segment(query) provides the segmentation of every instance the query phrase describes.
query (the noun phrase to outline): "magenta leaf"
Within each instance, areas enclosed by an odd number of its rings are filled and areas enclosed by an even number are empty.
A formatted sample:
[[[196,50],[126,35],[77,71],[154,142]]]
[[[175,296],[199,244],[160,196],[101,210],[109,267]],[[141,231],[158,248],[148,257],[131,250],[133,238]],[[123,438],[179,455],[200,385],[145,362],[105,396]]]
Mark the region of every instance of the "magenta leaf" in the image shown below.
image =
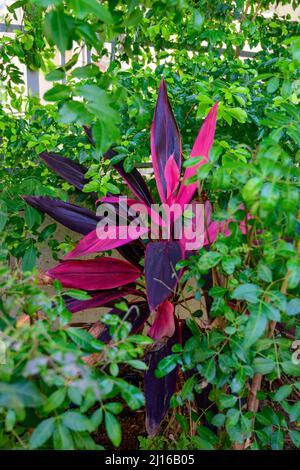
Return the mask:
[[[183,184],[186,180],[196,175],[198,168],[209,161],[209,152],[213,144],[215,132],[217,116],[218,103],[216,103],[210,110],[204,121],[196,139],[190,155],[193,157],[199,157],[203,156],[203,159],[192,167],[187,168],[184,174],[182,182],[177,195],[176,201],[182,205],[189,203],[193,196],[198,186],[198,182],[187,185]]]
[[[104,290],[111,289],[125,285],[135,281],[141,275],[141,271],[136,267],[121,259],[103,257],[98,259],[90,260],[79,260],[65,261],[50,269],[46,274],[54,279],[56,279],[61,283],[63,287],[67,287],[89,291],[98,290]]]
[[[162,79],[160,84],[158,96],[151,129],[151,150],[154,173],[159,194],[162,202],[167,202],[167,197],[168,191],[165,173],[165,168],[170,157],[172,156],[180,174],[181,166],[181,138],[179,130],[169,102],[165,83],[163,79]]]
[[[175,330],[174,306],[170,301],[166,300],[158,306],[155,316],[153,324],[149,330],[148,335],[155,340],[160,339],[163,337],[173,337]]]
[[[166,200],[169,205],[172,205],[174,199],[174,195],[178,186],[180,177],[180,172],[178,167],[174,159],[173,153],[167,161],[165,168],[165,176],[167,192],[166,195]]]
[[[91,211],[87,209],[65,202],[55,199],[39,196],[23,196],[24,200],[33,207],[47,214],[66,227],[78,233],[85,235],[95,229],[101,217],[98,217]]]
[[[139,238],[143,234],[148,232],[148,227],[141,227],[137,230],[130,231],[130,227],[126,226],[114,227],[116,226],[97,228],[84,237],[71,252],[66,255],[64,259],[70,259],[79,257],[98,252],[110,250],[117,248]]]
[[[145,388],[146,410],[146,428],[150,437],[152,437],[158,432],[160,425],[168,410],[171,397],[175,393],[178,368],[176,365],[174,369],[165,376],[161,378],[156,378],[155,371],[159,363],[163,358],[172,354],[172,346],[179,342],[178,331],[176,331],[172,337],[159,348],[158,345],[154,345],[153,349],[146,354],[145,361],[148,366],[148,369],[145,374]]]
[[[176,270],[176,263],[185,257],[180,243],[176,241],[158,241],[156,242],[151,242],[146,246],[145,261],[145,275],[148,301],[151,311],[156,309],[161,303],[172,295],[177,284],[179,276],[179,274]]]

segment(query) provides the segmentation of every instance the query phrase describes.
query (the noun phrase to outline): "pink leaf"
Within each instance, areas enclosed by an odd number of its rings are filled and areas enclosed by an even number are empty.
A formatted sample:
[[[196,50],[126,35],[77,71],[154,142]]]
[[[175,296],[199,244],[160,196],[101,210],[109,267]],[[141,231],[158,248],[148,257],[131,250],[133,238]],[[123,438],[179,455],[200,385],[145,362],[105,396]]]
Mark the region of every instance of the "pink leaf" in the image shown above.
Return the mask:
[[[69,259],[84,256],[88,254],[98,252],[110,250],[117,248],[139,238],[143,234],[148,232],[148,228],[144,227],[134,228],[136,227],[121,226],[119,227],[113,226],[111,227],[98,227],[82,239],[72,251],[65,256],[65,259]]]
[[[175,331],[174,310],[174,305],[170,301],[166,300],[158,306],[155,316],[154,321],[148,333],[149,336],[155,340],[160,339],[163,337],[172,337]]]
[[[103,257],[95,260],[78,260],[66,261],[50,269],[46,274],[52,278],[58,280],[65,287],[87,290],[88,291],[111,289],[125,285],[135,281],[142,274],[139,269],[125,261],[119,259]]]
[[[172,154],[167,161],[165,168],[165,176],[167,192],[166,196],[167,200],[167,203],[171,205],[173,201],[173,197],[179,183],[180,174],[179,169],[175,161],[173,154]]]

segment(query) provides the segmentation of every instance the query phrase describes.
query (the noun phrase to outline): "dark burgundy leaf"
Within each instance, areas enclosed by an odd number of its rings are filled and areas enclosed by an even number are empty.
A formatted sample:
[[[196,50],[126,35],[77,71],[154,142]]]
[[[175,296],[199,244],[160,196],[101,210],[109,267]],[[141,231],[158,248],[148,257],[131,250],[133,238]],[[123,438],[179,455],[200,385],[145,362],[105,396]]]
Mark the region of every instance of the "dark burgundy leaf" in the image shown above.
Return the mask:
[[[160,84],[158,96],[151,129],[151,150],[154,173],[159,194],[162,202],[167,202],[167,185],[165,176],[166,172],[165,171],[167,163],[170,157],[172,157],[180,175],[181,168],[181,139],[179,130],[169,102],[165,83],[163,79],[162,79]]]
[[[143,202],[150,207],[153,203],[153,199],[143,178],[139,171],[135,168],[129,173],[124,170],[122,162],[113,165],[114,167],[119,173],[126,182],[135,195]],[[113,149],[109,149],[104,155],[104,159],[110,159],[117,154]],[[95,145],[91,132],[90,128],[84,125],[84,129],[91,143]]]
[[[151,350],[146,354],[145,361],[148,366],[148,369],[145,374],[145,388],[146,410],[146,428],[150,437],[156,434],[163,419],[169,407],[171,397],[175,392],[178,368],[173,369],[169,374],[161,378],[156,378],[155,373],[159,362],[165,357],[172,354],[171,348],[175,344],[179,342],[178,333],[178,327],[175,334],[164,343],[161,346],[159,342],[153,345]]]
[[[140,332],[143,328],[144,325],[150,314],[149,306],[148,306],[147,302],[136,302],[128,304],[129,312],[125,312],[117,308],[112,309],[109,314],[119,315],[118,316],[128,322],[132,324],[131,333],[134,334]],[[109,332],[109,327],[106,326],[104,331],[100,335],[98,339],[106,343],[111,340],[111,336]]]
[[[184,258],[180,243],[176,241],[159,241],[149,243],[146,248],[145,261],[145,274],[147,293],[150,309],[153,310],[166,299],[172,295],[176,286],[178,280],[179,274],[175,267],[176,267],[177,262]]]
[[[124,297],[132,293],[131,289],[126,289],[125,289],[100,291],[90,293],[91,299],[85,300],[79,300],[66,295],[63,295],[67,309],[71,312],[74,313],[88,309],[94,308],[102,306],[110,306],[112,302],[116,300]]]
[[[139,263],[142,258],[144,254],[145,249],[140,241],[134,241],[126,245],[122,246],[117,249],[120,254],[128,261],[133,264],[139,267]]]
[[[33,207],[47,214],[66,227],[80,234],[86,235],[96,228],[97,223],[100,219],[92,211],[69,203],[58,200],[40,196],[24,196],[23,199]]]
[[[69,159],[53,153],[42,152],[39,156],[46,164],[50,168],[56,173],[63,178],[69,183],[76,187],[77,189],[82,190],[83,186],[89,182],[84,176],[87,170],[84,166],[79,164],[76,162]]]

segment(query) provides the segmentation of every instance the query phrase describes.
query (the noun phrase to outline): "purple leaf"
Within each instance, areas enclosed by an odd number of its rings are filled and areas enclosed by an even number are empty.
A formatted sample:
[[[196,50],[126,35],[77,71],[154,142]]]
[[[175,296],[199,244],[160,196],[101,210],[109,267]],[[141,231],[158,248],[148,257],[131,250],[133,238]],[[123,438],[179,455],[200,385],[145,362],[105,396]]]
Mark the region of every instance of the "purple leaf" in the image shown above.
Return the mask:
[[[162,202],[167,202],[167,197],[168,191],[165,173],[165,168],[170,157],[173,156],[174,161],[180,175],[181,165],[181,139],[179,130],[169,102],[165,83],[163,79],[162,79],[160,84],[158,96],[151,129],[151,150],[154,173],[159,194]]]
[[[76,187],[77,189],[82,190],[83,186],[87,184],[89,180],[88,180],[83,176],[88,170],[82,165],[81,165],[76,162],[69,159],[53,153],[42,152],[39,156],[46,164],[50,168],[56,173],[63,178],[69,183]]]
[[[66,306],[69,311],[73,313],[84,310],[98,307],[111,304],[115,300],[122,298],[131,293],[130,289],[122,288],[118,290],[117,289],[104,291],[96,292],[90,294],[92,298],[85,300],[79,300],[66,295],[63,296],[65,301]]]
[[[129,309],[127,313],[117,308],[112,309],[109,314],[117,315],[125,321],[127,321],[132,324],[131,333],[133,334],[138,333],[142,330],[144,325],[146,321],[150,315],[149,307],[147,302],[133,302],[128,305]],[[100,335],[98,339],[103,342],[107,343],[111,340],[111,336],[109,332],[109,327],[106,326],[104,331]]]
[[[60,223],[71,230],[86,235],[96,229],[97,224],[101,219],[101,217],[96,216],[93,212],[87,209],[68,203],[58,200],[46,197],[32,196],[23,196],[24,200],[33,207],[47,214]],[[133,241],[125,246],[116,248],[118,252],[128,261],[137,266],[139,266],[139,262],[144,254],[144,249],[141,243]]]
[[[50,269],[46,274],[52,278],[57,280],[61,283],[63,287],[67,287],[89,291],[111,289],[125,285],[135,281],[141,275],[141,271],[136,267],[121,259],[103,257],[99,259],[79,261],[66,261]]]
[[[69,203],[58,200],[40,196],[24,196],[23,199],[33,207],[47,214],[66,227],[78,233],[85,235],[95,229],[100,217],[97,217],[92,211]]]
[[[145,374],[145,388],[146,410],[146,428],[150,437],[153,437],[159,429],[160,424],[168,410],[171,397],[175,393],[178,368],[177,366],[168,374],[160,379],[155,376],[155,371],[157,368],[159,362],[165,357],[173,353],[171,350],[173,345],[179,342],[178,333],[178,328],[173,336],[161,344],[154,344],[149,352],[146,354],[145,361],[148,366],[148,369]]]
[[[177,262],[184,258],[183,250],[179,242],[175,241],[159,241],[157,242],[151,242],[147,245],[145,257],[145,275],[148,301],[151,310],[156,309],[161,303],[172,295],[177,284],[179,274],[175,269]]]
[[[153,199],[143,178],[139,171],[135,168],[129,173],[124,170],[122,161],[113,165],[114,167],[126,182],[127,184],[136,196],[149,207],[153,204]],[[113,150],[114,149],[110,149],[102,156],[106,159],[110,159],[114,157],[118,153]],[[91,133],[91,129],[84,125],[84,129],[92,145],[95,145],[95,143]]]

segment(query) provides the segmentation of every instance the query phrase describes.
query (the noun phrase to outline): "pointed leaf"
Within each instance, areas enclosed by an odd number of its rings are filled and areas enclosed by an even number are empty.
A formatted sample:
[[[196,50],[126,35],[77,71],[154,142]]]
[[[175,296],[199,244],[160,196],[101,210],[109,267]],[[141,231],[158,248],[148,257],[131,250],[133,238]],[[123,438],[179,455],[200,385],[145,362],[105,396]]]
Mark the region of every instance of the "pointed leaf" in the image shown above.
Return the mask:
[[[75,261],[66,261],[49,270],[46,274],[51,277],[60,281],[63,287],[67,287],[86,290],[88,291],[97,290],[103,290],[110,289],[124,285],[134,281],[141,275],[141,271],[127,262],[119,259],[103,257],[95,260]]]
[[[140,236],[148,231],[148,227],[142,227],[138,230],[129,231],[127,226],[116,227],[99,227],[91,232],[83,238],[71,252],[66,255],[65,259],[69,259],[78,257],[97,252],[111,250],[128,243],[135,239],[139,238]]]
[[[108,306],[116,300],[122,298],[131,293],[131,289],[123,289],[117,290],[115,289],[106,291],[96,292],[90,294],[91,299],[85,300],[79,300],[72,297],[68,295],[64,295],[63,297],[67,308],[70,312],[74,313],[88,309],[94,308],[102,306]]]
[[[97,223],[101,218],[96,216],[93,212],[87,209],[55,199],[39,196],[24,196],[23,199],[33,207],[47,214],[66,227],[78,233],[85,235],[89,233],[96,228]]]
[[[89,182],[83,175],[88,171],[84,166],[79,164],[76,162],[69,159],[53,153],[42,152],[39,156],[46,164],[50,168],[56,173],[63,178],[69,183],[76,187],[77,189],[82,190],[83,186]]]
[[[161,378],[156,378],[155,371],[160,361],[164,358],[172,353],[172,346],[178,342],[178,332],[176,331],[172,337],[160,347],[157,345],[153,345],[150,351],[146,354],[145,361],[148,367],[148,369],[145,374],[145,387],[146,409],[146,428],[149,435],[151,437],[155,435],[159,429],[160,424],[168,410],[171,397],[175,391],[176,385],[178,367],[176,367],[168,374]]]
[[[165,176],[165,167],[172,154],[180,174],[181,166],[181,139],[179,130],[169,102],[165,83],[163,79],[162,79],[160,84],[158,96],[151,129],[151,150],[154,173],[159,194],[162,202],[167,202],[167,184]]]
[[[172,303],[167,300],[165,300],[162,304],[158,306],[154,321],[148,333],[149,336],[154,339],[160,339],[163,337],[173,337],[175,330],[174,307]]]
[[[152,242],[147,245],[145,257],[145,273],[147,293],[150,309],[153,310],[165,300],[173,294],[176,285],[180,274],[175,269],[177,262],[184,258],[183,253],[180,243],[176,241],[159,241],[157,242]]]

